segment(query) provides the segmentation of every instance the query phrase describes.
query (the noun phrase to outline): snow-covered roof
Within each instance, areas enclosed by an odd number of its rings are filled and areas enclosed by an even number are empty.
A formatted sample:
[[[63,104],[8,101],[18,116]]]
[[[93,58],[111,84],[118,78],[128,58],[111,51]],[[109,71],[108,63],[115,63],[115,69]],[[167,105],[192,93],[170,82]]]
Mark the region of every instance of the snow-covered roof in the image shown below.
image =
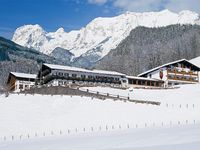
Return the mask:
[[[200,70],[200,68],[194,64],[185,59],[182,59],[168,63],[165,64],[152,69],[142,73],[137,76],[140,77],[144,75],[152,72],[156,70],[160,70],[159,69],[170,65],[184,61],[190,64],[196,68],[198,68],[199,72]]]
[[[113,71],[99,70],[90,70],[82,68],[67,66],[60,65],[50,64],[45,63],[42,65],[44,65],[52,69],[65,70],[71,71],[84,72],[98,74],[114,75],[120,76],[124,76],[126,75],[118,72]]]
[[[161,80],[150,78],[140,77],[134,76],[125,76],[129,79],[135,79],[142,80],[155,81],[163,81]]]
[[[98,70],[92,70],[93,73],[104,74],[117,75],[121,76],[125,76],[125,74],[114,71]]]
[[[200,66],[200,56],[195,58],[194,58],[190,60],[190,62],[198,66],[199,68]]]
[[[16,72],[9,72],[16,77],[25,78],[32,79],[36,79],[37,75],[35,74],[29,74]]]

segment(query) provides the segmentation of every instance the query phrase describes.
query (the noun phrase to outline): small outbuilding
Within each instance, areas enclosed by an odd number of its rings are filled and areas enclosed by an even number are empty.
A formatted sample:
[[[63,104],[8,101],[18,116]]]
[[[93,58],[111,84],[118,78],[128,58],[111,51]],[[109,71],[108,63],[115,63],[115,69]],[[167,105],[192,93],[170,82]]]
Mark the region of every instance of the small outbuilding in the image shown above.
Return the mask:
[[[37,76],[36,74],[30,74],[22,73],[14,72],[10,72],[9,75],[7,82],[7,86],[10,92],[11,91],[18,92],[29,89],[33,86],[35,85],[35,81]]]

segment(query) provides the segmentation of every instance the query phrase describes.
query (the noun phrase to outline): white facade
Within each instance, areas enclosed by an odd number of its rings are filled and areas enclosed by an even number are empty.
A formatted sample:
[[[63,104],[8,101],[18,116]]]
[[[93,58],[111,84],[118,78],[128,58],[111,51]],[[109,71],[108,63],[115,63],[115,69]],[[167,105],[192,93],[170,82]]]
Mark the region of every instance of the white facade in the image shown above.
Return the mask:
[[[15,84],[15,88],[14,92],[18,92],[30,89],[32,87],[35,85],[35,82],[28,81],[16,80]]]

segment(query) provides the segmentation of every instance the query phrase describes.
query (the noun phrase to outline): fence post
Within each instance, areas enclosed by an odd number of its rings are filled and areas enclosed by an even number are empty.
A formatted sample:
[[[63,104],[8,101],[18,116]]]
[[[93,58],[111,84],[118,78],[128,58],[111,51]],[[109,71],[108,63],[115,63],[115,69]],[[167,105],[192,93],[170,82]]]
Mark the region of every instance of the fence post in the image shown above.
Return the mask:
[[[11,136],[12,140],[14,140],[14,136]]]
[[[100,132],[101,130],[101,125],[99,128]]]
[[[108,130],[108,126],[106,124],[106,130]]]
[[[70,131],[68,128],[68,133],[69,135]]]
[[[61,129],[59,133],[60,133],[61,136],[62,132]]]
[[[180,121],[178,121],[178,125],[180,125]]]
[[[170,121],[170,127],[172,125],[172,121]]]
[[[119,129],[121,129],[121,125],[119,125]]]
[[[129,124],[127,124],[127,128],[129,129]]]
[[[5,135],[3,139],[4,139],[5,142],[6,140],[6,136]]]
[[[92,133],[94,129],[92,126],[91,129]]]

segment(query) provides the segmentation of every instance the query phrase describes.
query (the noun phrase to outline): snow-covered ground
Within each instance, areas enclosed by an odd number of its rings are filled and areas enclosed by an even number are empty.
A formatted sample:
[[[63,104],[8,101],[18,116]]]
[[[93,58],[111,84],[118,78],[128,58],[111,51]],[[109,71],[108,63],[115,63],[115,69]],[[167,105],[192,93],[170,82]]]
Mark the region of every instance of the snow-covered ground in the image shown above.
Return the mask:
[[[89,133],[74,135],[54,136],[46,138],[36,138],[18,141],[14,141],[1,143],[0,148],[2,150],[17,150],[15,149],[24,150],[83,150],[186,150],[190,149],[195,150],[199,150],[200,144],[200,124],[196,125],[190,125],[171,128],[155,128],[137,129],[133,129],[118,131],[103,132],[93,133]]]
[[[200,84],[194,85],[185,85],[175,89],[152,90],[148,89],[141,89],[123,90],[98,87],[89,87],[90,90],[113,94],[117,94],[125,96],[129,96],[133,99],[156,101],[161,102],[160,106],[141,104],[136,104],[132,102],[128,102],[108,100],[100,100],[87,97],[73,96],[59,96],[12,94],[7,97],[0,95],[0,150],[9,149],[7,150],[16,149],[42,149],[48,150],[55,149],[104,149],[150,149],[170,149],[173,144],[179,148],[186,148],[195,145],[200,147],[200,123],[200,99]],[[61,130],[62,136],[58,136]],[[11,141],[13,135],[15,141]],[[45,132],[45,138],[42,136]],[[20,141],[20,135],[23,139]],[[30,139],[26,138],[30,135]],[[34,137],[37,133],[37,138]],[[52,133],[54,136],[50,137]]]

